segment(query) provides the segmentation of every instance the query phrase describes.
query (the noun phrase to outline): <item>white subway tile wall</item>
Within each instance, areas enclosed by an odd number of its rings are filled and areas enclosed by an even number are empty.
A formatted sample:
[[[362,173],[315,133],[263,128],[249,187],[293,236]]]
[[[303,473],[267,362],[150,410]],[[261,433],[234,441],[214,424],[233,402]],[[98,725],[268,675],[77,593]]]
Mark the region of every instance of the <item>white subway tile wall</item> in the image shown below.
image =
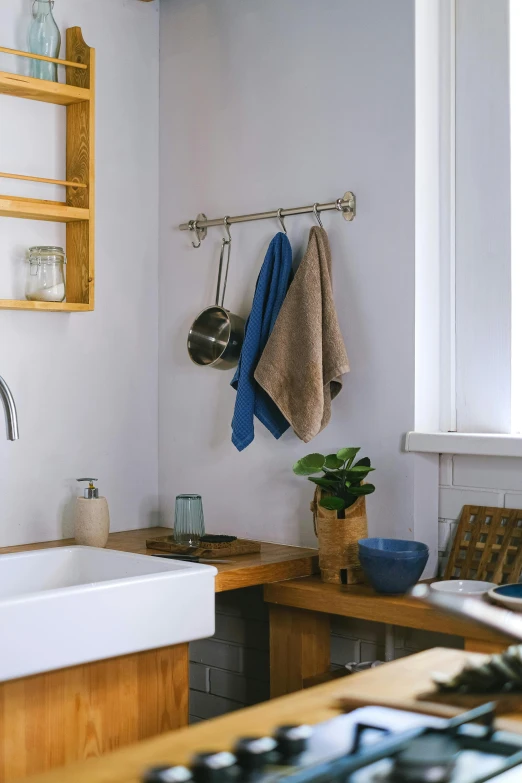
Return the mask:
[[[463,506],[469,504],[486,505],[510,508],[522,508],[522,459],[512,458],[457,455],[441,455],[440,466],[439,519],[443,522],[458,520]],[[439,526],[439,544],[442,544],[441,538],[444,534]]]
[[[484,490],[467,487],[466,488],[453,486],[452,487],[442,486],[439,492],[439,517],[446,519],[458,519],[463,506],[469,504],[484,506],[494,506],[496,507],[504,505],[504,493],[491,490]]]
[[[500,457],[495,458],[489,457],[459,455],[453,458],[453,482],[454,486],[483,488],[488,489],[522,491],[522,463],[521,459]]]
[[[440,556],[439,574],[443,573],[449,552],[463,506],[471,504],[510,508],[522,508],[522,459],[513,458],[458,455],[440,455],[439,490],[439,550]]]
[[[451,455],[440,455],[439,481],[440,486],[451,486],[453,483],[453,459]]]

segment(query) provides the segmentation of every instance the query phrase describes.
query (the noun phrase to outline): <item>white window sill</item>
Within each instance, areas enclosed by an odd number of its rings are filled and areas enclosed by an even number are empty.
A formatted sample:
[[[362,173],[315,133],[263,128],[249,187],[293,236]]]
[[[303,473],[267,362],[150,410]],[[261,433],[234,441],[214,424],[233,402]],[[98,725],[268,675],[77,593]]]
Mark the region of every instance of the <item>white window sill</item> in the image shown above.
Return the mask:
[[[406,434],[405,445],[406,452],[491,456],[514,457],[522,458],[522,437],[517,435],[496,434],[438,432],[423,432],[413,431]]]

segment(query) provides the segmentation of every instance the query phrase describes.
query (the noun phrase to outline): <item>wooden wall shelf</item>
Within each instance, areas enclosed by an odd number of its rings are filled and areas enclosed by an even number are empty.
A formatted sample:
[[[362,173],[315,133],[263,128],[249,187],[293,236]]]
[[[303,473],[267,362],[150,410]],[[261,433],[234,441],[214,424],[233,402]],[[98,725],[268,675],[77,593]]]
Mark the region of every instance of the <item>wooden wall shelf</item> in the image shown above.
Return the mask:
[[[0,92],[8,95],[66,106],[91,100],[91,91],[87,89],[43,80],[5,72],[0,72]]]
[[[50,60],[66,67],[66,84],[57,83],[0,71],[0,94],[66,106],[66,179],[60,181],[14,174],[11,178],[54,183],[65,187],[65,198],[64,202],[0,195],[0,216],[65,223],[67,264],[66,277],[66,302],[58,303],[0,299],[0,309],[7,309],[64,312],[83,312],[94,310],[94,214],[95,156],[94,136],[95,72],[95,50],[85,45],[80,27],[73,27],[66,31],[66,60],[59,60],[1,47],[1,51],[27,58]],[[2,173],[3,179],[11,176]],[[46,244],[42,236],[42,245]]]
[[[21,310],[33,310],[59,312],[86,312],[93,309],[89,304],[85,304],[70,302],[52,302],[17,300],[0,299],[0,309]]]
[[[5,217],[15,217],[25,219],[50,221],[67,223],[77,221],[89,221],[89,209],[69,206],[64,202],[57,202],[34,199],[30,199],[0,196],[0,216]]]

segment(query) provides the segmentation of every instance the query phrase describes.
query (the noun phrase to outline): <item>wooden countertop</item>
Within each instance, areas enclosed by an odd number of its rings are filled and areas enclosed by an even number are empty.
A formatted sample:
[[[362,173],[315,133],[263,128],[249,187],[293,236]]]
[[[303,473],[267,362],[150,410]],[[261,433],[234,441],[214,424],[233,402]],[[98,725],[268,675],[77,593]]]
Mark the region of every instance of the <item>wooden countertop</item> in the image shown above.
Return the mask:
[[[431,671],[456,673],[467,659],[483,657],[461,651],[435,648],[385,665],[375,669],[277,699],[175,732],[168,733],[105,756],[31,778],[31,783],[138,783],[144,768],[159,764],[186,764],[196,751],[231,749],[238,736],[257,736],[271,733],[276,726],[286,723],[317,723],[333,717],[340,712],[339,697],[347,698],[353,707],[369,704],[400,705],[405,708],[416,707],[415,697],[431,689]],[[521,723],[503,719],[498,722],[504,727],[522,731]],[[455,714],[458,710],[446,706],[447,714]],[[434,711],[441,713],[440,705],[434,705]]]
[[[339,615],[394,625],[438,632],[490,643],[505,645],[512,643],[511,639],[474,623],[455,618],[439,612],[417,600],[404,596],[386,596],[377,594],[372,588],[364,585],[353,585],[345,586],[323,583],[319,576],[311,576],[307,578],[291,580],[280,584],[266,585],[264,592],[266,602],[323,613]]]
[[[234,556],[230,564],[216,564],[219,573],[216,578],[216,592],[225,591],[310,575],[317,571],[317,550],[270,543],[262,543],[261,552],[257,554]],[[161,527],[110,533],[107,548],[139,554],[154,555],[157,551],[146,548],[146,539],[169,534],[171,529]],[[54,541],[0,548],[0,555],[10,553],[57,547],[70,546],[76,544],[73,538]]]

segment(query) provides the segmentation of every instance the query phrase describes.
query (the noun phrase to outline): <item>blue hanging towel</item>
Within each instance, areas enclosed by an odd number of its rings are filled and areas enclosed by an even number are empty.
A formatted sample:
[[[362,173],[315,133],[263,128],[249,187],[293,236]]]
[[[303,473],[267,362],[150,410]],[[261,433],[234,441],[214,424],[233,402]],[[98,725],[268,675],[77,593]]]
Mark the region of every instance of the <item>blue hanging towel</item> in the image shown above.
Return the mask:
[[[254,374],[257,364],[274,326],[291,281],[292,253],[290,242],[284,233],[279,232],[270,243],[257,282],[251,312],[246,324],[244,341],[238,366],[231,384],[237,392],[234,414],[232,422],[232,442],[240,452],[254,440],[254,415],[263,423],[277,440],[288,429],[289,424],[271,398],[255,381]]]

